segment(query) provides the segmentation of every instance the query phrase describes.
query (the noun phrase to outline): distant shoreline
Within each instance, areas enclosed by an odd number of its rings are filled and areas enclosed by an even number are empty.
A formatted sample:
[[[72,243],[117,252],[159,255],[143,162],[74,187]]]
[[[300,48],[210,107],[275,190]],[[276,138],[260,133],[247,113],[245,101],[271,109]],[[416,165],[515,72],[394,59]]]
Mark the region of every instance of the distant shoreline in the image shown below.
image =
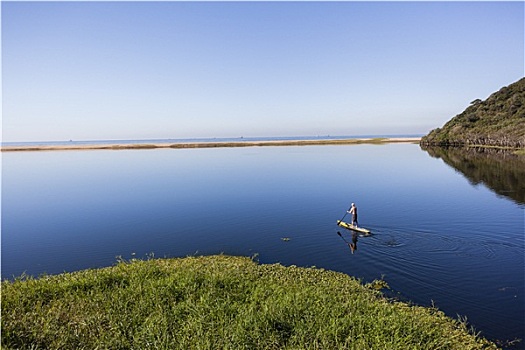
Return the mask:
[[[44,145],[2,146],[1,152],[20,151],[42,151],[65,150],[115,150],[138,149],[151,149],[168,148],[177,149],[200,148],[239,147],[283,146],[298,146],[321,145],[342,145],[365,144],[405,143],[419,143],[420,137],[395,137],[391,138],[362,138],[319,140],[288,140],[266,141],[236,141],[206,142],[170,143],[129,144],[117,143],[111,144],[55,145]]]

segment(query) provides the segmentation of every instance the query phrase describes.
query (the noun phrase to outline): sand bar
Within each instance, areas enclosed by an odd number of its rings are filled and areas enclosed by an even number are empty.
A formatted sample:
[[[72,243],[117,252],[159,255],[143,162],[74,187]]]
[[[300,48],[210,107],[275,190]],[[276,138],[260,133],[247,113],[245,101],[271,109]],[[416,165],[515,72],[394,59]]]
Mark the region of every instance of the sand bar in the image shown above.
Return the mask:
[[[140,143],[132,144],[124,144],[120,143],[110,144],[83,144],[61,145],[47,145],[1,146],[1,152],[14,151],[41,151],[64,150],[114,150],[137,149],[148,149],[169,148],[176,149],[199,148],[238,147],[275,146],[297,146],[320,145],[341,145],[364,144],[404,143],[419,143],[420,137],[401,137],[399,138],[362,138],[319,140],[301,140],[269,141],[246,141],[224,142],[201,142],[179,143],[154,143],[144,144]]]

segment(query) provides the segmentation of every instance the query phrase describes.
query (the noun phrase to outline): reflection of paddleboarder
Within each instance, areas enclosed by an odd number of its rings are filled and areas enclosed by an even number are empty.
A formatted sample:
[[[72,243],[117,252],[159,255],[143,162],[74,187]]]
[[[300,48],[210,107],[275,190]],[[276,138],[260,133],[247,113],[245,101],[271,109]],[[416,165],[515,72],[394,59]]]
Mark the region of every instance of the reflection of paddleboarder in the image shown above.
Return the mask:
[[[352,252],[352,255],[356,249],[357,251],[357,247],[358,235],[356,231],[352,232],[352,243],[350,244],[349,245]]]
[[[350,210],[349,209],[348,213],[352,214],[352,225],[358,226],[358,219],[357,208],[354,202],[353,204],[352,202]]]
[[[350,243],[347,241],[346,240],[338,230],[337,233],[345,242],[349,247],[352,253],[353,254],[355,250],[357,250],[358,233],[357,232],[353,232],[352,235],[352,243]]]

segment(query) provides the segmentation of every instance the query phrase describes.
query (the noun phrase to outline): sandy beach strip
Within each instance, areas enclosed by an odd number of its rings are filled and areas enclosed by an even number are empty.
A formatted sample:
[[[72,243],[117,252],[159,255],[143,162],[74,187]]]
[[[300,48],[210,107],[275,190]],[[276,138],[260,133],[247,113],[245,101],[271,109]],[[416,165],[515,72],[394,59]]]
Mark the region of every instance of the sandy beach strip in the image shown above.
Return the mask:
[[[265,141],[245,141],[223,142],[201,142],[179,143],[124,144],[120,143],[110,144],[78,144],[66,145],[6,146],[1,147],[1,152],[16,151],[41,151],[64,150],[115,150],[138,149],[151,149],[168,148],[177,149],[200,148],[237,147],[285,146],[331,145],[375,144],[396,143],[419,143],[420,137],[401,137],[399,138],[362,138],[323,140],[307,140]]]

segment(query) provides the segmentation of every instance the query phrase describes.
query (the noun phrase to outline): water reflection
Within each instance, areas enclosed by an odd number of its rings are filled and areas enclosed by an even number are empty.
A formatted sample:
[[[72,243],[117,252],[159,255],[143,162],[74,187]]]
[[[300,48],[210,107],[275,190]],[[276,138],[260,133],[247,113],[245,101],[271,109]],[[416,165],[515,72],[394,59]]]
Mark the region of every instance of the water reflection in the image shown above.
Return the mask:
[[[353,254],[356,249],[357,251],[357,246],[358,236],[357,232],[352,232],[352,243],[349,244],[352,254]]]
[[[496,149],[478,148],[461,148],[453,147],[449,148],[437,147],[421,147],[433,157],[442,159],[447,164],[460,172],[468,179],[471,184],[476,185],[481,183],[499,195],[504,196],[513,200],[519,204],[525,204],[525,156],[518,156],[512,151]]]
[[[341,233],[340,231],[337,231],[337,233],[349,247],[352,254],[357,250],[357,246],[358,236],[357,232],[353,231],[351,234],[351,242],[348,242],[345,238]]]

